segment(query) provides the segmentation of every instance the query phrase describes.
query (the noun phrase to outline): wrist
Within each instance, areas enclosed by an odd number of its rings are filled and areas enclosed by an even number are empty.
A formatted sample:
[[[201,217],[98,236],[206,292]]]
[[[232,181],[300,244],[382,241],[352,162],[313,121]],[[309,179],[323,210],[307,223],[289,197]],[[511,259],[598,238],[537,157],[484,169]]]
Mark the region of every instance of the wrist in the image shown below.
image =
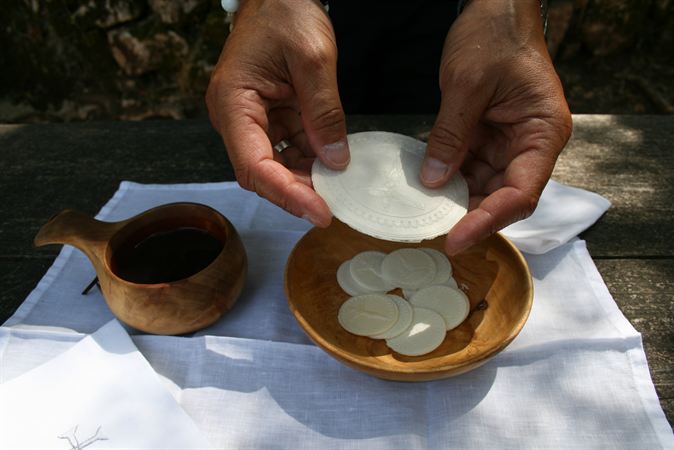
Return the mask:
[[[519,16],[522,18],[526,17],[536,21],[540,21],[540,25],[545,34],[547,30],[548,0],[459,0],[457,7],[457,14],[459,15],[468,9],[473,9],[480,10],[483,14],[487,14],[491,15],[508,13]]]
[[[229,25],[230,31],[231,32],[233,28],[235,20],[238,16],[246,14],[249,11],[257,11],[268,0],[221,0],[221,5],[223,9],[227,14],[226,21]],[[319,5],[324,9],[326,13],[329,11],[329,0],[308,0]]]

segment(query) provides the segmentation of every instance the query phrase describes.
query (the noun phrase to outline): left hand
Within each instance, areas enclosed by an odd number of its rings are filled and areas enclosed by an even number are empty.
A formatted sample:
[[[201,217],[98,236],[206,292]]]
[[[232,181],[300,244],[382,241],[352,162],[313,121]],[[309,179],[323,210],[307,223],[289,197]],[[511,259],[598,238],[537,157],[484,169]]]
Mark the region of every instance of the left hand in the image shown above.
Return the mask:
[[[529,216],[535,208],[541,193],[551,174],[557,158],[571,135],[572,121],[560,81],[556,74],[545,43],[538,0],[471,0],[449,31],[443,51],[440,70],[441,106],[429,139],[420,179],[428,187],[440,187],[461,169],[470,191],[469,212],[452,229],[447,236],[445,251],[451,255],[458,253],[508,225]]]

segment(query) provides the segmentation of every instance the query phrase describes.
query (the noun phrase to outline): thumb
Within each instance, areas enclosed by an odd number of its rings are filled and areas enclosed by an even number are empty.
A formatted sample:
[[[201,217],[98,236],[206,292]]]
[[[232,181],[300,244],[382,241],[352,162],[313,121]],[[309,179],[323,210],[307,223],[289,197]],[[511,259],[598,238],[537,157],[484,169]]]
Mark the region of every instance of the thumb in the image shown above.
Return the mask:
[[[333,169],[343,169],[348,165],[350,158],[346,134],[346,122],[338,91],[336,72],[336,49],[333,45],[321,50],[312,49],[313,54],[305,55],[302,62],[291,68],[291,76],[302,114],[303,127],[310,146],[325,165]]]
[[[464,89],[459,89],[455,86],[451,86],[448,92],[443,92],[440,109],[434,125],[429,136],[425,157],[422,165],[420,177],[423,184],[430,188],[442,186],[459,170],[469,148],[471,138],[487,106],[488,99],[482,94]]]

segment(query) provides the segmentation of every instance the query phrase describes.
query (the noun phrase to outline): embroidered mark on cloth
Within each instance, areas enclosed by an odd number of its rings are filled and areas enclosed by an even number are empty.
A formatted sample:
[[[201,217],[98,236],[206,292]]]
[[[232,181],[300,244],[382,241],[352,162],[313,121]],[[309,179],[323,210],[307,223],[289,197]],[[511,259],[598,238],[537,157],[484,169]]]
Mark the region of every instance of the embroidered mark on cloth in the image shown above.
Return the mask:
[[[80,442],[77,435],[79,424],[62,435],[57,436],[58,439],[62,439],[67,440],[70,446],[70,450],[80,450],[84,449],[92,444],[97,441],[109,440],[101,432],[102,426],[99,426],[94,434]]]

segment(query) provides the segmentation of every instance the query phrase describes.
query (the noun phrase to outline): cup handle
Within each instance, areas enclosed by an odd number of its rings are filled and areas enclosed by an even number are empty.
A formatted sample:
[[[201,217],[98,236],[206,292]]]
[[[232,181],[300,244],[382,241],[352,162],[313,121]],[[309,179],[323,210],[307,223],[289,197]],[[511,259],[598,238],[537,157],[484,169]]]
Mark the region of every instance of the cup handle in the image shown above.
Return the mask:
[[[99,221],[83,213],[71,209],[67,209],[55,215],[44,225],[40,229],[34,239],[34,245],[38,247],[51,244],[67,244],[72,245],[86,254],[96,267],[101,260],[109,239],[125,222],[105,222]]]

